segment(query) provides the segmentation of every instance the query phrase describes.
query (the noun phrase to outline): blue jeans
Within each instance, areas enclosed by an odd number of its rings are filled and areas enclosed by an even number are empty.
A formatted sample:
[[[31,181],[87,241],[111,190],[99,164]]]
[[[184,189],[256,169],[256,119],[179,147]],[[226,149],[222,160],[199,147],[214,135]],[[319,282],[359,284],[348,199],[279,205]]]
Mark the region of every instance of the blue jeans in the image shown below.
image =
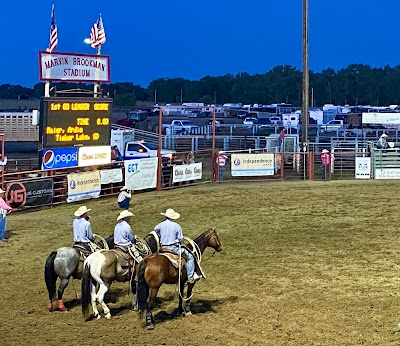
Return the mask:
[[[4,240],[5,236],[6,224],[6,218],[1,215],[0,213],[0,240]]]
[[[129,209],[130,199],[128,198],[124,199],[123,201],[119,202],[118,203],[119,207],[123,209]]]
[[[219,181],[223,181],[224,179],[224,166],[219,166]]]
[[[167,245],[169,246],[164,246],[162,247],[173,251],[179,254],[185,253],[188,259],[186,267],[187,271],[188,280],[189,280],[193,277],[195,269],[194,257],[193,256],[190,252],[183,248],[181,247],[180,249],[178,246],[174,245]]]

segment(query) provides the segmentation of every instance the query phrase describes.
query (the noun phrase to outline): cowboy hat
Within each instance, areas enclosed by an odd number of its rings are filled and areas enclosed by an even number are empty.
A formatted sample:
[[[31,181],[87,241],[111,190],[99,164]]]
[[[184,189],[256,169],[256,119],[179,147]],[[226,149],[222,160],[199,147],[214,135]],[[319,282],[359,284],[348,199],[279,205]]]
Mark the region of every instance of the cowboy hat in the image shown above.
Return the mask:
[[[173,209],[167,209],[165,213],[160,213],[160,214],[165,216],[166,217],[170,219],[175,220],[179,218],[180,218],[180,213],[175,212]]]
[[[224,154],[225,152],[221,150],[220,152],[219,150],[219,154]]]
[[[0,189],[0,194],[2,193],[6,193],[5,192],[1,187]]]
[[[133,216],[135,215],[127,210],[122,210],[124,211],[120,212],[119,216],[117,217],[117,221],[120,221],[122,219]]]
[[[395,144],[394,142],[388,142],[388,146],[391,148],[394,148]]]
[[[83,215],[92,210],[93,209],[89,209],[85,206],[82,206],[78,208],[79,209],[75,211],[74,216],[79,217]]]
[[[384,133],[379,137],[387,138],[385,137],[388,137],[388,135]]]
[[[123,186],[120,190],[121,191],[128,190],[128,187],[127,186]]]
[[[326,149],[324,149],[323,148],[322,153],[328,153],[330,152]]]

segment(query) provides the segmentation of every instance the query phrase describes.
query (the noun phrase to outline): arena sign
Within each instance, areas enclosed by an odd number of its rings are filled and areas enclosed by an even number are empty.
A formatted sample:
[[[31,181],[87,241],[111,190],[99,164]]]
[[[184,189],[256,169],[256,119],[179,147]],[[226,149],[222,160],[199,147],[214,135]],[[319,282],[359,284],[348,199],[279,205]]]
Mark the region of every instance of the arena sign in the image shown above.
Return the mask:
[[[84,82],[110,82],[110,65],[108,56],[94,55],[87,55],[68,53],[51,53],[42,51],[39,52],[40,68],[40,80],[45,81],[61,81]]]
[[[45,98],[41,101],[40,112],[40,131],[39,136],[42,140],[43,148],[69,147],[90,145],[95,146],[110,145],[110,120],[112,99],[80,98]]]
[[[44,170],[65,168],[78,166],[78,148],[54,148],[50,149],[46,149],[42,151],[42,169]]]
[[[231,176],[259,176],[274,175],[274,154],[270,153],[262,153],[258,154],[231,154]]]

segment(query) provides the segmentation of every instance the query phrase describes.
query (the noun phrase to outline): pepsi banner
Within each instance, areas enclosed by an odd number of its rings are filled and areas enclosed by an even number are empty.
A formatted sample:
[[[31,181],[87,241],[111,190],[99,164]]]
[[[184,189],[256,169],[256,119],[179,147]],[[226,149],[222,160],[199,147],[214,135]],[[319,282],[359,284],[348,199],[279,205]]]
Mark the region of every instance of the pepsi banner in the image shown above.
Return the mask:
[[[78,148],[56,148],[52,149],[46,149],[42,151],[42,170],[58,169],[78,166]]]
[[[51,205],[53,201],[53,194],[54,190],[53,185],[53,178],[46,178],[44,179],[40,179],[28,181],[15,181],[8,184],[6,190],[6,199],[8,204],[14,209],[19,209],[37,207]]]

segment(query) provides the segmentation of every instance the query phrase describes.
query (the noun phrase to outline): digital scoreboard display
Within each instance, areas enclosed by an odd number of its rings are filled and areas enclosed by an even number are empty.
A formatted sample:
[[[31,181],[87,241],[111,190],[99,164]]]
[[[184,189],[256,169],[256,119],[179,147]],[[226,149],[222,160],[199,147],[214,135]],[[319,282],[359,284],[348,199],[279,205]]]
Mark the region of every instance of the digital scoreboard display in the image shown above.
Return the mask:
[[[45,98],[41,104],[41,136],[43,140],[43,148],[71,147],[76,146],[93,146],[110,145],[111,121],[110,123],[112,100],[110,99],[93,98],[89,99],[75,98],[76,99],[67,98]]]

